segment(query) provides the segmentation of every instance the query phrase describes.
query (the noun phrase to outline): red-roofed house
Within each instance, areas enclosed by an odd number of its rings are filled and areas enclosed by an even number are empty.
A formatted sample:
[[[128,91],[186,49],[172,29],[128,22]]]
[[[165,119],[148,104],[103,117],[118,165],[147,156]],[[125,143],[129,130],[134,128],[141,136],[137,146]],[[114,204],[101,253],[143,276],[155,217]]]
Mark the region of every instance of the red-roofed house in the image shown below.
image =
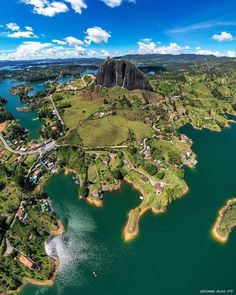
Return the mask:
[[[28,268],[32,270],[32,268],[33,270],[35,266],[33,261],[27,257],[23,255],[22,254],[19,258],[19,261]]]

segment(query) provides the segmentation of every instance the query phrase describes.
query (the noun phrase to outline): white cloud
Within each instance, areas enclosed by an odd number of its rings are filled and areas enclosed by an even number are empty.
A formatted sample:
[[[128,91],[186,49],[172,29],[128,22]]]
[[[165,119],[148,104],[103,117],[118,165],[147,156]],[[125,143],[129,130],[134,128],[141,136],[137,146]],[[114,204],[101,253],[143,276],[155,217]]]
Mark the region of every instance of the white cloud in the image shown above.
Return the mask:
[[[108,6],[112,8],[114,8],[120,6],[123,2],[123,0],[100,0],[103,2]],[[129,3],[136,3],[136,0],[128,0]]]
[[[15,23],[9,23],[5,26],[12,31],[17,31],[21,28]]]
[[[90,50],[81,46],[69,47],[64,46],[51,43],[34,42],[24,42],[18,46],[15,50],[11,51],[0,51],[0,60],[26,60],[49,59],[68,58],[91,57],[105,57],[115,55],[110,53],[105,50],[98,51],[94,50]],[[59,41],[55,39],[54,41]]]
[[[29,26],[25,26],[25,29],[28,31],[33,31],[33,28]]]
[[[171,43],[167,46],[158,46],[158,43],[153,42],[151,39],[143,39],[138,42],[138,52],[141,54],[169,54],[178,55],[184,53],[185,50],[189,48],[188,46],[182,47],[180,46],[176,43]]]
[[[112,8],[120,6],[123,0],[102,0],[102,2],[103,2],[108,6]]]
[[[69,36],[65,38],[66,43],[70,46],[76,46],[76,45],[80,46],[84,44],[84,42],[74,37],[70,36]]]
[[[33,29],[31,26],[25,26],[25,29],[23,30],[21,30],[20,26],[15,23],[11,22],[13,23],[10,23],[6,24],[6,28],[10,30],[12,32],[5,32],[6,36],[9,38],[38,38],[38,36],[34,34]]]
[[[17,31],[19,32],[14,32],[10,34],[7,35],[7,37],[12,38],[39,38],[31,31]]]
[[[82,13],[82,9],[86,9],[87,8],[87,4],[83,1],[85,0],[63,0],[71,4],[72,7],[75,12],[80,14]]]
[[[60,40],[55,39],[51,41],[54,43],[60,45],[65,45],[66,43],[67,42],[63,41]]]
[[[57,14],[66,12],[69,10],[66,4],[65,3],[56,1],[50,2],[47,0],[21,0],[21,2],[26,4],[28,5],[32,5],[33,7],[33,11],[34,13],[46,16],[51,17],[55,16]]]
[[[39,52],[50,46],[50,43],[32,42],[24,42],[20,45],[19,45],[15,51],[11,53],[9,53],[5,55],[5,59],[18,60],[32,59],[36,57],[38,52]],[[4,54],[1,54],[2,59],[4,59]]]
[[[81,14],[82,13],[82,9],[86,9],[87,7],[87,3],[86,5],[85,0],[59,0],[55,1],[49,0],[20,0],[22,3],[33,6],[33,11],[34,13],[50,17],[52,17],[58,14],[67,12],[70,10],[69,9],[66,3],[69,3],[74,11],[77,13]]]
[[[231,51],[223,52],[211,50],[200,49],[195,52],[198,55],[212,55],[218,57],[236,57],[236,51]]]
[[[86,49],[81,46],[76,46],[75,48],[75,52],[79,55],[85,55],[86,53]]]
[[[230,33],[223,31],[225,32],[221,32],[220,34],[214,34],[212,37],[212,39],[216,40],[220,42],[228,41],[232,41],[233,39],[233,35]]]
[[[88,28],[86,31],[87,37],[86,35],[85,41],[87,45],[89,45],[93,42],[97,44],[103,43],[107,43],[109,39],[111,36],[111,34],[100,27],[91,27],[93,28]]]

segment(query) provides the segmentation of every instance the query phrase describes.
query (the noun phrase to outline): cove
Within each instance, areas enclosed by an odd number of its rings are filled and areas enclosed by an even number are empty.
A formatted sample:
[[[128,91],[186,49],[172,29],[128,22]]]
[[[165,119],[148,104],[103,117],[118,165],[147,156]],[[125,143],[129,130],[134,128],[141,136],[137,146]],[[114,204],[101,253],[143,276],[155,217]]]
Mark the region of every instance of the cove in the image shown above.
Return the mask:
[[[16,107],[22,107],[27,105],[28,104],[21,103],[19,97],[11,94],[10,89],[15,86],[24,84],[23,82],[19,82],[13,79],[4,79],[4,80],[0,82],[0,96],[7,98],[8,102],[6,104],[6,110],[12,113],[15,119],[19,120],[20,125],[29,131],[29,137],[30,139],[34,139],[38,138],[39,134],[39,130],[40,130],[43,124],[42,120],[38,119],[38,115],[36,111],[24,112],[17,111]],[[40,83],[34,82],[32,85],[33,89],[30,93],[30,95],[33,95],[40,91],[44,90],[44,86]]]
[[[128,184],[124,183],[120,191],[105,194],[104,207],[100,209],[91,207],[84,202],[78,200],[78,190],[71,176],[58,175],[51,178],[46,187],[46,191],[51,196],[56,213],[65,225],[65,232],[62,237],[58,237],[52,247],[56,248],[63,264],[53,287],[45,287],[27,286],[20,295],[34,295],[38,294],[53,295],[57,294],[70,295],[92,295],[96,294],[111,295],[155,294],[168,295],[191,295],[200,294],[200,290],[223,290],[232,289],[236,292],[235,268],[236,262],[236,231],[232,232],[228,243],[224,245],[218,243],[211,236],[210,231],[216,219],[218,211],[225,203],[229,199],[236,195],[235,169],[236,165],[236,124],[219,133],[206,130],[199,131],[187,126],[180,130],[194,140],[193,150],[197,155],[198,164],[195,170],[186,169],[186,180],[190,189],[187,195],[180,200],[173,203],[163,215],[155,216],[150,212],[143,216],[140,223],[140,234],[132,243],[125,244],[122,239],[122,230],[125,225],[128,211],[139,203],[139,193]],[[97,277],[92,276],[93,271],[97,273]]]

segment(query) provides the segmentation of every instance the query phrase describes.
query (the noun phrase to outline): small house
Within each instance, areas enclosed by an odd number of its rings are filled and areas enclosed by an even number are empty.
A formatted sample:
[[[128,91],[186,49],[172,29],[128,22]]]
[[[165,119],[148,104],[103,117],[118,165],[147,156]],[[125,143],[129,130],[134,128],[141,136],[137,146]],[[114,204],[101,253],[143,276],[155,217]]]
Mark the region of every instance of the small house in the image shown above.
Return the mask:
[[[149,180],[146,176],[142,175],[140,179],[141,182],[145,183],[145,184],[149,182]]]
[[[20,255],[19,260],[21,263],[29,269],[31,270],[35,269],[35,265],[33,261],[29,258],[24,255]]]

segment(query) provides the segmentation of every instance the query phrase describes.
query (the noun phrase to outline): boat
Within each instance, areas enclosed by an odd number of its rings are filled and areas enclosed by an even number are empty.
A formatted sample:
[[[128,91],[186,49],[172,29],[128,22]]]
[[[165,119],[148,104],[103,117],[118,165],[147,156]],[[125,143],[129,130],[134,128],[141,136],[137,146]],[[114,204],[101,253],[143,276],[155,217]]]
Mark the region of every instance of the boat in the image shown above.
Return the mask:
[[[142,196],[138,197],[142,200],[145,198]]]

